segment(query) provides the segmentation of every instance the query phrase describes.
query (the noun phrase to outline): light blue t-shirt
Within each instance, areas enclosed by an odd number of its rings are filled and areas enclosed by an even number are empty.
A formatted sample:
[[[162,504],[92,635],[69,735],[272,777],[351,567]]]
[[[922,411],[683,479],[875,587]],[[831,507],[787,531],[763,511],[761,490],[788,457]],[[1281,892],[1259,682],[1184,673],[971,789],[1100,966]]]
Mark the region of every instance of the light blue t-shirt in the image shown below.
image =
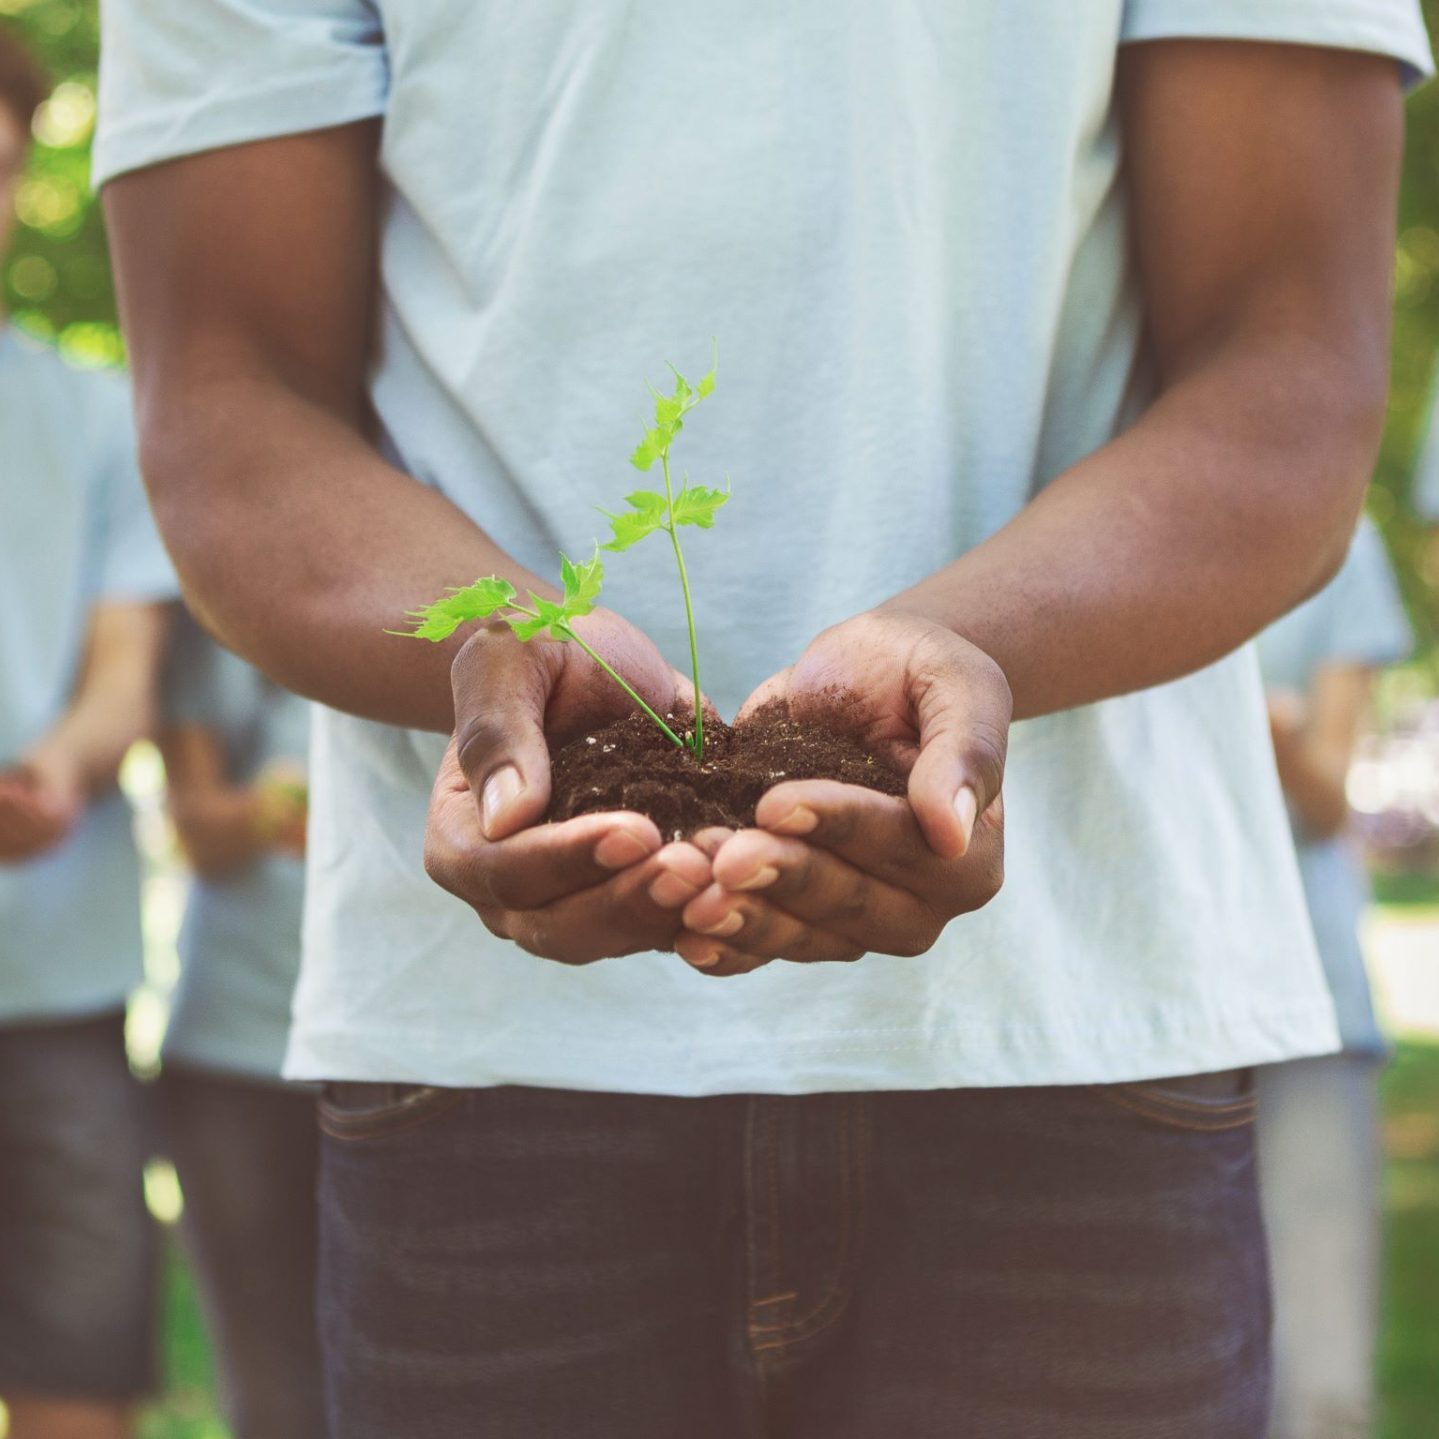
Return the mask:
[[[1308,693],[1319,670],[1330,665],[1384,666],[1405,657],[1412,645],[1412,635],[1379,532],[1366,519],[1358,529],[1345,564],[1330,585],[1269,628],[1257,639],[1261,670],[1266,687]],[[1374,1013],[1357,929],[1368,897],[1368,879],[1359,856],[1346,836],[1314,841],[1294,819],[1294,834],[1304,887],[1324,969],[1335,1000],[1344,1048],[1363,1053],[1384,1053],[1385,1043]]]
[[[179,939],[181,968],[163,1048],[164,1058],[260,1079],[278,1079],[289,1032],[291,1000],[299,968],[304,884],[303,864],[295,858],[272,852],[233,874],[192,880]],[[178,619],[166,671],[163,695],[166,724],[203,726],[221,746],[228,780],[240,786],[254,782],[272,762],[303,773],[308,753],[310,706],[211,640],[187,614]]]
[[[0,327],[0,766],[14,763],[61,718],[78,677],[90,612],[102,602],[167,600],[175,594],[174,576],[151,522],[137,468],[128,393],[119,376],[73,370],[49,350]],[[121,1004],[142,975],[139,875],[129,806],[117,790],[94,799],[74,832],[57,849],[24,864],[0,864],[0,1022],[53,1019],[98,1012]]]
[[[876,605],[993,534],[1054,476],[1113,437],[1153,395],[1113,83],[1123,43],[1192,34],[1353,47],[1429,69],[1427,39],[1415,0],[1097,0],[1061,5],[926,0],[844,7],[827,0],[488,5],[466,0],[106,0],[98,178],[194,152],[382,116],[379,317],[369,385],[385,452],[421,483],[437,487],[523,564],[552,573],[557,550],[587,552],[601,505],[634,487],[626,462],[664,360],[702,369],[719,337],[719,391],[686,429],[684,463],[697,484],[733,474],[734,500],[688,555],[708,692],[726,713],[830,624]],[[1338,1035],[1309,928],[1273,763],[1255,658],[1250,648],[1180,682],[1015,726],[1010,749],[1006,888],[989,907],[954,922],[927,956],[822,967],[780,963],[719,983],[660,953],[572,968],[534,958],[494,936],[422,872],[425,805],[444,740],[321,709],[316,717],[305,951],[287,1068],[294,1076],[703,1094],[1087,1082],[1211,1070],[1333,1049]],[[687,641],[670,555],[642,546],[611,566],[605,597],[682,664]]]

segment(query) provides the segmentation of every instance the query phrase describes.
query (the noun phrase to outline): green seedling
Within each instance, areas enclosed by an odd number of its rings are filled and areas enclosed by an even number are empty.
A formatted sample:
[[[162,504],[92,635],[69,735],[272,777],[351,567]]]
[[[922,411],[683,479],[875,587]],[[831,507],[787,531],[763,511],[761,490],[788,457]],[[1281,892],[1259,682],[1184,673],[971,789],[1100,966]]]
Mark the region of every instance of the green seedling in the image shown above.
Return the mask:
[[[675,388],[668,396],[652,389],[655,400],[655,421],[631,456],[631,464],[646,473],[659,461],[665,492],[637,491],[625,497],[629,509],[616,515],[605,512],[613,533],[603,549],[624,552],[653,533],[664,531],[671,539],[684,601],[690,647],[694,701],[693,733],[682,737],[573,629],[573,621],[593,611],[604,579],[598,544],[591,559],[578,565],[561,554],[562,599],[557,603],[530,591],[525,606],[512,583],[498,576],[485,577],[468,586],[451,590],[431,605],[408,613],[414,628],[404,633],[434,642],[445,641],[464,624],[498,615],[523,643],[539,637],[577,644],[635,703],[673,743],[702,763],[704,744],[698,648],[691,593],[678,531],[684,525],[712,528],[716,512],[729,498],[729,491],[689,485],[686,475],[678,494],[674,491],[669,453],[687,414],[715,390],[715,366],[693,386],[672,366]]]

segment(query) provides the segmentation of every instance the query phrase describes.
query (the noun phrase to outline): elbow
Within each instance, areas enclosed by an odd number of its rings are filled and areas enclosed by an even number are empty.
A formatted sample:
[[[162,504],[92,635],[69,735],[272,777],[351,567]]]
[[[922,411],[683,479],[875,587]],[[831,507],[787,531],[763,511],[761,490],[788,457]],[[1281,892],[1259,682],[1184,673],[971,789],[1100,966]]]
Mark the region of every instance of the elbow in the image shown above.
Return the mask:
[[[1338,574],[1348,554],[1377,458],[1387,407],[1388,370],[1385,362],[1342,364],[1327,382],[1316,385],[1307,414],[1298,421],[1300,472],[1308,480],[1294,497],[1291,472],[1287,523],[1270,538],[1276,574],[1289,574],[1289,591],[1280,613],[1318,593]]]

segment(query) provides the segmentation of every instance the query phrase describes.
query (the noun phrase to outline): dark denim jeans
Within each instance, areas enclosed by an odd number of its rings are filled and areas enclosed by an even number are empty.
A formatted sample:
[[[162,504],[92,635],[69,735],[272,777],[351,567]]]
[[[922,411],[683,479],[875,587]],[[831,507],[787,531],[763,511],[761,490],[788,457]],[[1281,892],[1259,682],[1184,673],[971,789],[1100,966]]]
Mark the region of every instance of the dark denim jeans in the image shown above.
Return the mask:
[[[678,1099],[509,1088],[463,1091],[372,1086],[336,1086],[323,1105],[321,1319],[332,1439],[952,1439],[1262,1439],[1268,1403],[1268,1294],[1253,1152],[1252,1091],[1177,1082],[1085,1088]]]
[[[152,1391],[156,1374],[158,1246],[156,1230],[144,1201],[143,1170],[146,1154],[141,1091],[125,1059],[124,1016],[119,1010],[93,1017],[0,1026],[0,1397],[30,1396],[106,1403],[127,1402]]]

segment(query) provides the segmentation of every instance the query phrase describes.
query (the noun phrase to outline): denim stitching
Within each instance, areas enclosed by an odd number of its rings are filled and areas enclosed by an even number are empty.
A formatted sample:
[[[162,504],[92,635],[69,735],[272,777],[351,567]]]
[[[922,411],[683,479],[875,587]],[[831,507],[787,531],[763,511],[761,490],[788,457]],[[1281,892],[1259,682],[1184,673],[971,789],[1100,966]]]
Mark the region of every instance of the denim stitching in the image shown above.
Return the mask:
[[[1132,1092],[1117,1091],[1104,1086],[1091,1086],[1092,1090],[1111,1103],[1159,1123],[1184,1131],[1214,1133],[1243,1128],[1253,1123],[1258,1108],[1251,1100],[1240,1113],[1230,1107],[1223,1111],[1209,1114],[1202,1110],[1188,1115],[1176,1113],[1167,1109],[1161,1104],[1147,1101]]]
[[[751,1336],[775,1335],[762,1343],[752,1344],[753,1352],[774,1351],[801,1344],[816,1336],[839,1316],[852,1289],[851,1262],[858,1247],[857,1236],[865,1210],[867,1188],[855,1171],[863,1159],[863,1134],[867,1121],[862,1099],[842,1101],[840,1134],[841,1156],[841,1234],[836,1250],[834,1277],[826,1295],[805,1315],[779,1324],[750,1326]],[[854,1199],[854,1190],[859,1192],[858,1203]],[[851,1121],[855,1132],[851,1138]]]
[[[398,1105],[385,1107],[372,1111],[345,1112],[328,1108],[322,1100],[317,1107],[317,1124],[326,1136],[341,1142],[354,1142],[388,1137],[410,1131],[448,1111],[463,1099],[465,1090],[438,1087],[421,1096],[414,1096]]]

